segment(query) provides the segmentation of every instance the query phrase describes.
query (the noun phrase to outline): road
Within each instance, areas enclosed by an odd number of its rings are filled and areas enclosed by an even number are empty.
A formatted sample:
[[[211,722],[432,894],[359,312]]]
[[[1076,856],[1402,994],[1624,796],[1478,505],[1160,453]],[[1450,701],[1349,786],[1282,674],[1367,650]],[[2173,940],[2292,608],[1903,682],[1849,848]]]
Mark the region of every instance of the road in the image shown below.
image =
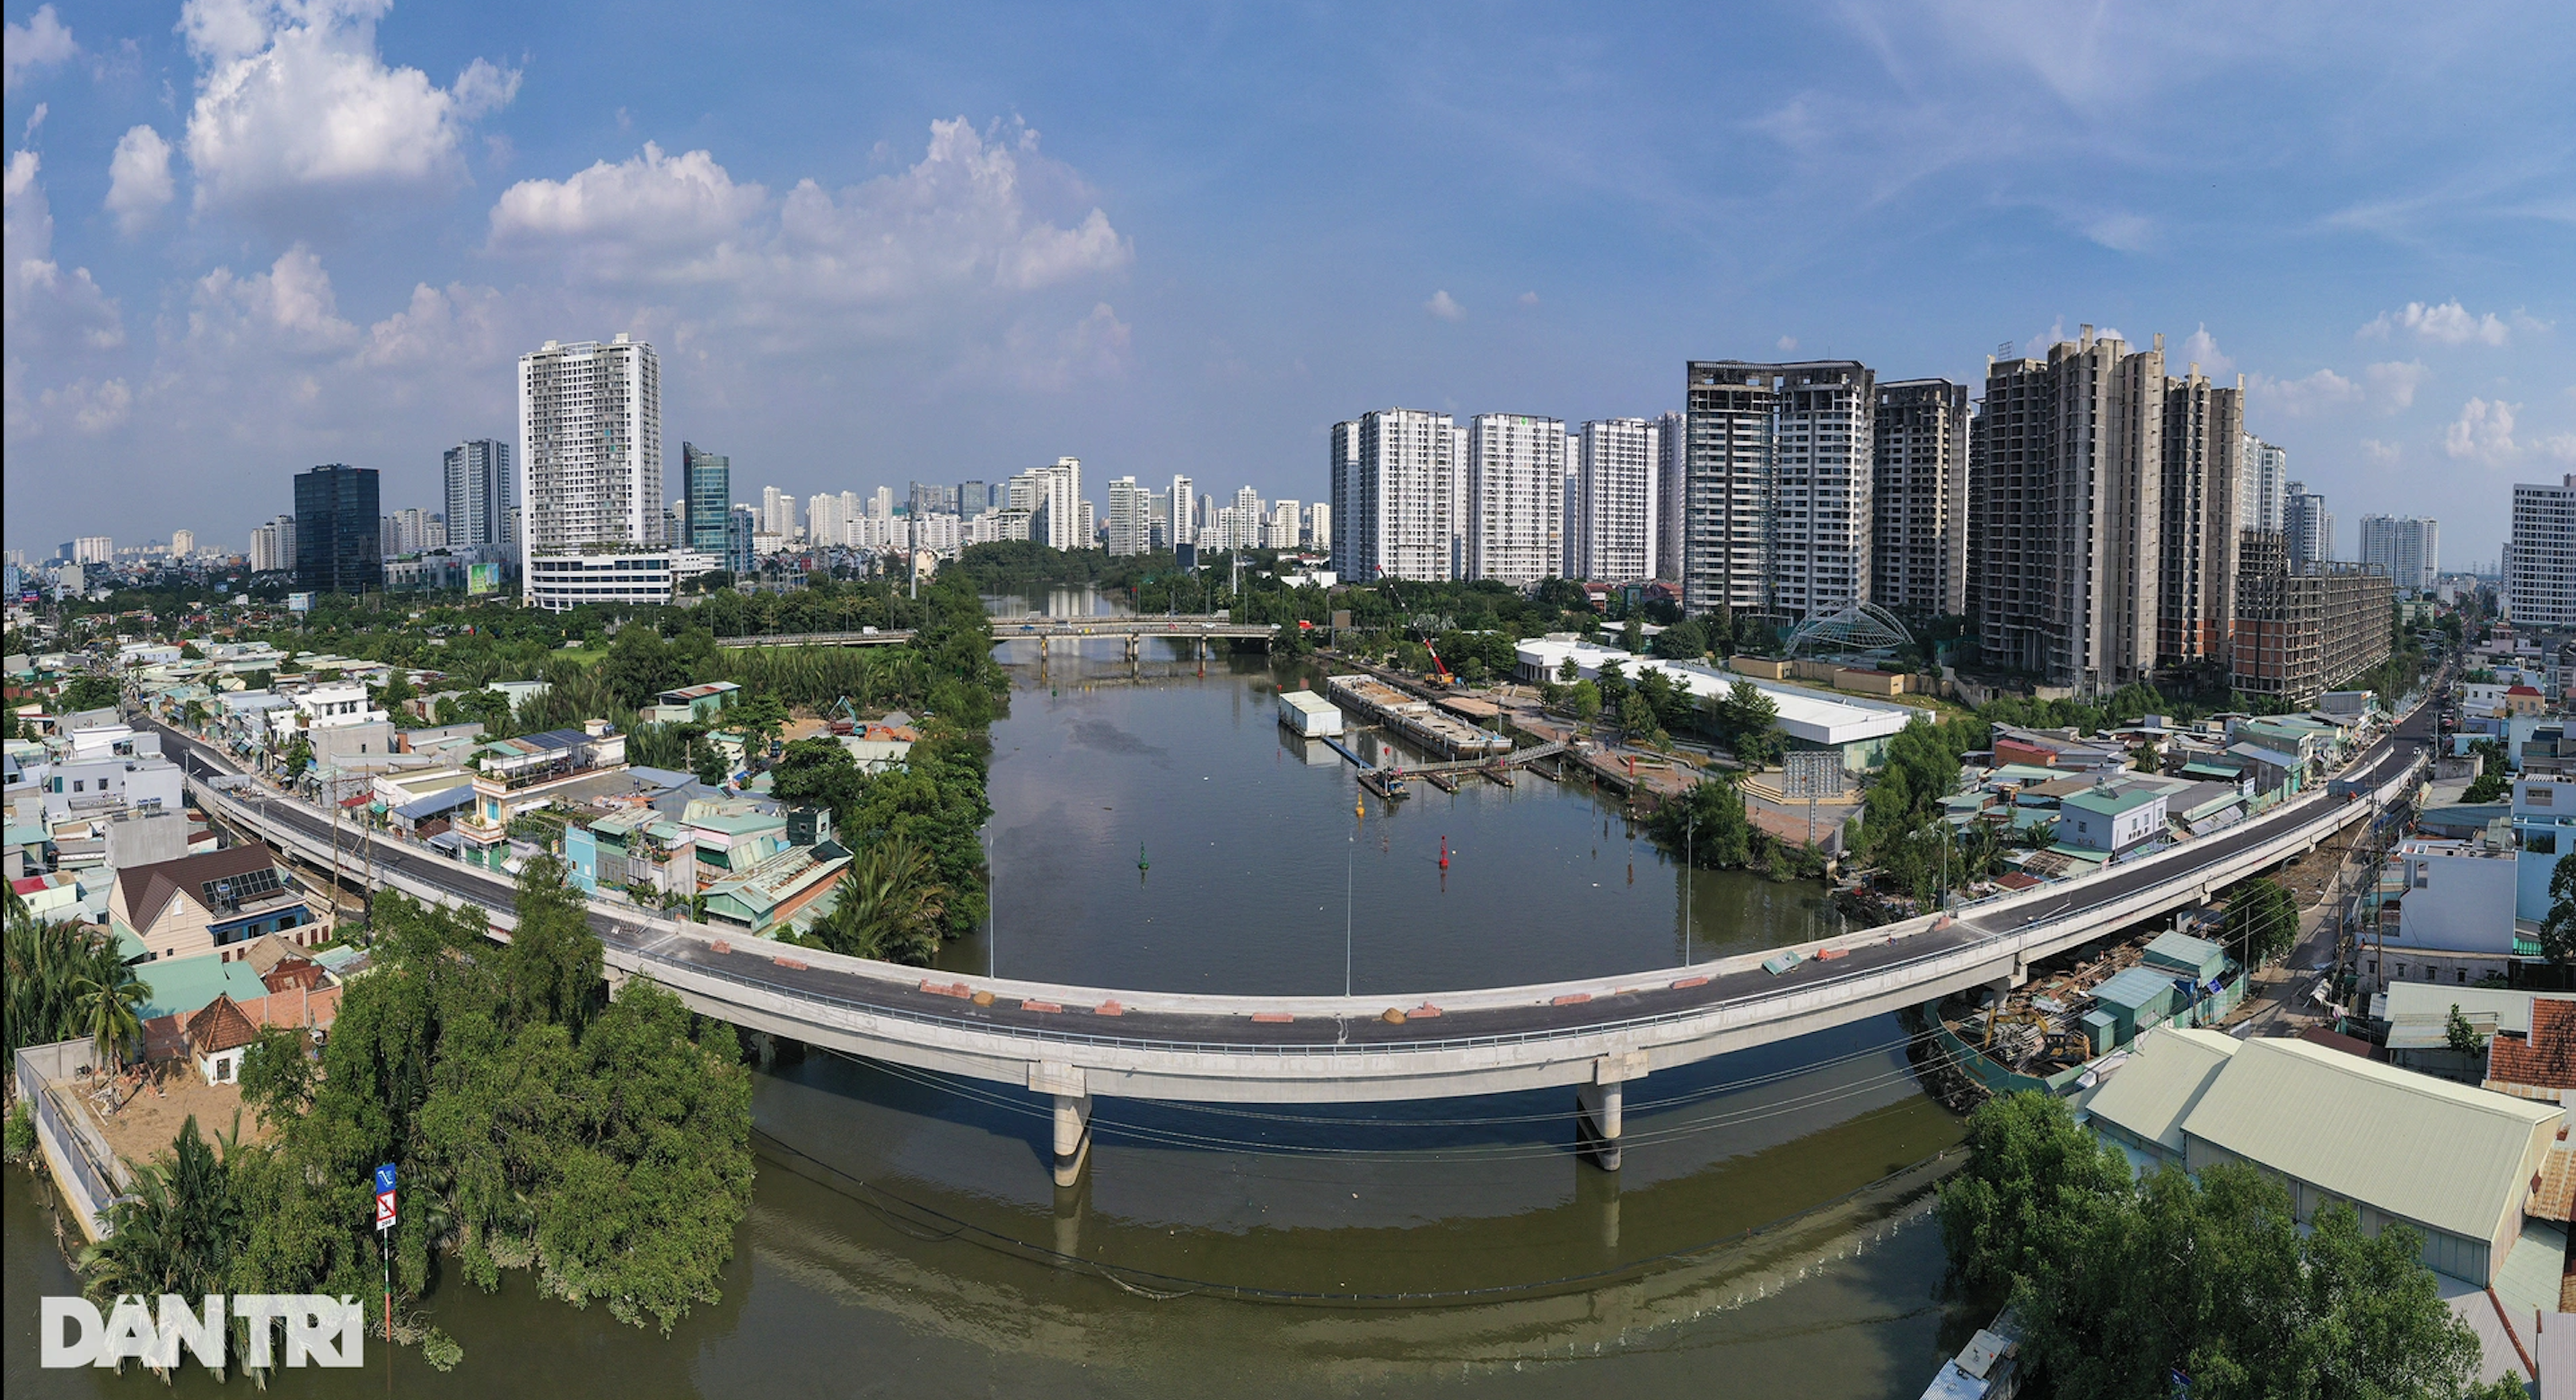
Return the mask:
[[[953,985],[952,973],[915,985],[915,970],[883,970],[867,977],[834,968],[781,966],[774,945],[739,946],[718,953],[707,936],[649,927],[641,915],[624,919],[594,905],[592,924],[612,951],[830,1005],[990,1032],[1223,1051],[1454,1045],[1462,1041],[1575,1038],[1638,1022],[1657,1021],[1865,976],[2076,914],[2166,882],[2191,883],[2194,873],[2317,819],[2318,805],[2303,802],[2148,860],[2127,864],[1992,912],[1969,915],[1941,929],[1852,946],[1842,958],[1808,960],[1780,976],[1761,970],[1666,969],[1635,974],[1606,992],[1548,996],[1545,987],[1509,1004],[1457,1008],[1392,1024],[1333,998],[1234,998],[1241,1006],[1277,1005],[1282,1016],[1154,1009],[1155,994],[1067,987],[1023,1001],[1014,993],[985,1006],[927,987]],[[459,899],[506,912],[513,893],[508,880],[388,839],[371,836],[376,869],[409,877]],[[2431,707],[2421,707],[2340,776],[2375,788],[2398,777],[2431,739]],[[157,723],[173,757],[198,778],[234,772],[214,748]],[[270,819],[326,842],[332,825],[322,811],[281,796],[265,802]],[[1410,994],[1369,999],[1373,1005],[1413,1010],[1442,997]],[[1333,1002],[1331,1015],[1312,1009]]]

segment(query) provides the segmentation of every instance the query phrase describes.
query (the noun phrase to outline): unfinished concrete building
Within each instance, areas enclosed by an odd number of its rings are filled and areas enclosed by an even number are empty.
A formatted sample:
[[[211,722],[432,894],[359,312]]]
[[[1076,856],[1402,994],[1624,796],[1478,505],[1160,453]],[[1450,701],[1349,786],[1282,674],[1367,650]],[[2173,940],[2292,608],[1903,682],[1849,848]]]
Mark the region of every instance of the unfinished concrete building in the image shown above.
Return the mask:
[[[2156,663],[2163,577],[2165,380],[2161,342],[2139,353],[2086,325],[2077,341],[2057,343],[2046,358],[1990,362],[1982,416],[1972,440],[1971,484],[1977,624],[1986,663],[2030,673],[2040,684],[2099,695],[2151,677]]]
[[[2285,533],[2249,530],[2240,533],[2231,673],[2236,691],[2275,697],[2302,706],[2385,660],[2391,652],[2393,583],[2384,569],[2368,564],[2299,561]]]
[[[1872,602],[1920,617],[1965,614],[1968,551],[1970,416],[1968,385],[1936,378],[1882,383],[1878,389],[1874,430]]]

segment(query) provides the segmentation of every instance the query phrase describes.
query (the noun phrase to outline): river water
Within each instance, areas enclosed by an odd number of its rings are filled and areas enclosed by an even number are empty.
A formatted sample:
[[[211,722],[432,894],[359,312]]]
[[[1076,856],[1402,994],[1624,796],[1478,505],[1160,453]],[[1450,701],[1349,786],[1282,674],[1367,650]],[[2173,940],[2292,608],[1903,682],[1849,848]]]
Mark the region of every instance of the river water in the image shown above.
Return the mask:
[[[1623,1170],[1607,1174],[1574,1157],[1571,1094],[1521,1094],[1433,1104],[1283,1109],[1100,1103],[1085,1181],[1061,1193],[1047,1179],[1044,1107],[1025,1094],[820,1054],[783,1060],[758,1079],[759,1178],[719,1305],[699,1307],[667,1340],[538,1297],[523,1273],[490,1296],[451,1280],[424,1310],[466,1347],[465,1363],[442,1377],[409,1352],[364,1372],[282,1376],[277,1394],[954,1395],[1915,1395],[1964,1332],[1935,1298],[1942,1254],[1919,1163],[1957,1144],[1958,1123],[1914,1087],[1894,1020],[1882,1018],[1665,1074],[1631,1087]],[[1033,644],[1005,650],[1016,683],[1011,716],[993,728],[995,929],[949,950],[955,967],[1116,985],[1275,993],[1340,991],[1345,973],[1359,990],[1421,991],[1669,965],[1696,956],[1815,936],[1826,916],[1811,889],[1699,872],[1687,882],[1593,793],[1526,777],[1513,789],[1471,785],[1355,816],[1350,766],[1311,763],[1274,725],[1272,691],[1313,678],[1252,656],[1195,663],[1152,645],[1132,667],[1112,641],[1038,664]],[[6,1184],[6,1379],[10,1395],[137,1394],[158,1381],[35,1369],[35,1296],[71,1290],[44,1193],[15,1171]],[[220,1393],[193,1375],[180,1392]]]

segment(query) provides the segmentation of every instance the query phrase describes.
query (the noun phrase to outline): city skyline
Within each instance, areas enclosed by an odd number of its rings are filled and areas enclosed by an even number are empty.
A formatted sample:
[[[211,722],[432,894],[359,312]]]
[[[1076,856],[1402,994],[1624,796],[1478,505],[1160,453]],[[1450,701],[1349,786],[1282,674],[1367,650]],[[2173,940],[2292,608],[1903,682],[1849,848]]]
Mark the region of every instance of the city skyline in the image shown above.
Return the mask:
[[[1073,455],[1101,477],[1244,479],[1269,497],[1320,497],[1319,440],[1361,404],[1588,421],[1677,410],[1670,367],[1694,359],[1859,359],[1887,377],[1979,383],[1986,352],[2040,353],[2079,324],[2176,334],[2172,358],[2249,387],[2245,422],[2335,506],[2338,556],[2356,555],[2361,515],[2417,513],[2408,485],[2438,473],[2459,562],[2491,561],[2505,536],[2511,487],[2576,466],[2576,373],[2563,277],[2568,114],[2541,97],[2566,53],[2536,9],[2249,22],[2005,12],[1765,14],[1720,28],[1664,13],[1576,36],[1536,12],[1471,26],[1412,11],[1109,41],[1040,11],[989,32],[952,19],[820,27],[786,47],[755,25],[704,50],[655,17],[607,27],[617,63],[548,62],[602,32],[595,16],[354,5],[228,30],[194,5],[149,16],[24,7],[10,14],[8,544],[33,551],[78,533],[235,543],[288,502],[239,488],[341,460],[382,471],[388,502],[436,504],[444,449],[509,433],[511,364],[529,345],[629,333],[675,350],[666,428],[799,495],[913,480],[1001,479]],[[377,101],[389,118],[381,146],[329,154],[280,135]],[[780,71],[715,114],[689,106],[682,71],[758,59]],[[1531,61],[1515,109],[1464,82],[1505,31]],[[1427,194],[1354,224],[1325,190],[1392,194],[1390,167],[1421,170]],[[1363,56],[1428,33],[1456,60],[1422,71]],[[308,82],[312,54],[346,68],[344,87]],[[1364,88],[1388,105],[1365,117],[1334,103]],[[1558,186],[1534,210],[1520,199],[1533,170]],[[256,100],[222,84],[255,73],[278,78]],[[1140,99],[1174,117],[1141,130],[1126,117]],[[2407,116],[2439,92],[2439,130]]]

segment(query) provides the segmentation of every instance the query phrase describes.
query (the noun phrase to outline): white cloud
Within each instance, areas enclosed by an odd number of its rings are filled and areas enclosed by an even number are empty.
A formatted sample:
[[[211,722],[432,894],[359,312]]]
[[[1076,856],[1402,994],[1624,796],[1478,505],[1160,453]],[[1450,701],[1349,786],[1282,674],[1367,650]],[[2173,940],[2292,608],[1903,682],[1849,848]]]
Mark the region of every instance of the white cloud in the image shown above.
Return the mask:
[[[2472,458],[2493,463],[2512,459],[2520,455],[2520,449],[2513,439],[2516,412],[2519,405],[2473,397],[2464,405],[2460,415],[2445,431],[2445,451],[2454,458]]]
[[[2214,381],[2231,377],[2237,370],[2236,362],[2222,351],[2204,323],[2183,341],[2180,360],[2187,365],[2197,363],[2207,377]],[[2169,368],[2174,362],[2170,356],[2167,361]]]
[[[338,316],[334,288],[318,257],[300,243],[282,253],[267,272],[242,278],[227,267],[219,267],[198,281],[189,315],[189,338],[200,345],[230,351],[249,349],[316,355],[352,348],[359,340],[358,328]]]
[[[95,435],[117,427],[126,420],[134,397],[129,385],[120,377],[101,381],[86,379],[42,392],[41,402],[48,412],[68,419],[79,432]]]
[[[1524,306],[1535,306],[1540,304],[1540,296],[1533,289],[1520,294],[1518,298],[1519,303]]]
[[[506,301],[496,289],[453,284],[444,290],[417,284],[405,309],[370,326],[354,359],[358,365],[371,368],[443,368],[494,365],[516,352],[505,317]]]
[[[2457,299],[2436,306],[2413,301],[2395,313],[2384,312],[2359,329],[2358,337],[2370,339],[2388,339],[2396,330],[2410,332],[2420,340],[2455,346],[2474,342],[2494,346],[2506,344],[2512,332],[2506,322],[2491,312],[2480,315],[2469,313]],[[2531,321],[2518,313],[2517,320]],[[2531,322],[2534,328],[2544,323]]]
[[[1444,289],[1440,289],[1423,304],[1425,311],[1436,318],[1452,322],[1462,320],[1467,314],[1464,308]]]
[[[29,73],[63,64],[79,51],[70,30],[59,21],[53,4],[40,6],[25,24],[9,23],[0,34],[0,71],[0,85],[14,90]]]
[[[1778,338],[1775,344],[1778,351],[1784,354],[1793,353],[1797,350],[1799,342],[1794,336],[1784,334]]]
[[[505,191],[491,213],[490,248],[499,254],[558,256],[579,281],[625,287],[720,285],[731,294],[730,315],[750,320],[804,320],[822,308],[871,307],[1027,293],[1124,269],[1133,249],[1096,205],[1074,217],[1089,193],[1069,170],[1039,155],[1036,132],[1016,127],[1010,140],[990,139],[961,119],[933,122],[926,156],[908,169],[833,193],[808,179],[776,199],[761,184],[736,182],[708,151],[669,156],[653,144],[621,164],[598,163],[566,180],[524,180]]]
[[[171,147],[153,127],[137,124],[117,144],[110,165],[110,188],[104,202],[105,209],[114,216],[121,232],[129,237],[144,229],[175,196],[170,166]]]
[[[2381,403],[2383,411],[2394,412],[2411,406],[2416,391],[2429,375],[2428,367],[2420,361],[2374,363],[2364,370],[2364,379],[2373,397]]]
[[[5,296],[0,296],[0,316],[5,316],[11,359],[28,350],[46,358],[76,349],[108,349],[123,343],[124,333],[118,307],[99,287],[86,268],[62,269],[51,257],[52,219],[41,180],[39,155],[24,149],[12,154],[6,168],[4,196],[0,196],[0,261],[5,261]]]
[[[2363,453],[2374,465],[2393,466],[2401,460],[2403,453],[2402,444],[2374,439],[2365,439],[2360,444]]]
[[[1116,379],[1125,374],[1132,342],[1132,327],[1118,319],[1111,305],[1098,302],[1083,319],[1067,329],[1051,334],[1027,324],[1016,325],[1004,336],[1003,347],[1012,369],[1028,387],[1059,391],[1082,379]]]
[[[2155,225],[2145,216],[2124,212],[2112,212],[2092,216],[2082,221],[2082,231],[2087,238],[2103,247],[2122,252],[2143,252],[2154,243]]]
[[[197,205],[261,204],[314,191],[339,196],[369,188],[450,187],[464,177],[460,148],[465,126],[511,100],[520,77],[477,58],[448,90],[434,85],[420,69],[388,67],[375,46],[375,23],[391,7],[389,0],[187,0],[179,26],[201,66],[198,94],[187,124],[184,147],[197,174]]]
[[[2301,417],[2331,409],[2368,406],[2382,413],[2393,413],[2410,406],[2419,386],[2429,377],[2429,369],[2421,362],[2378,362],[2366,368],[2357,381],[2327,368],[2296,379],[2282,379],[2258,373],[2247,375],[2248,390],[2271,410],[2293,417]]]

